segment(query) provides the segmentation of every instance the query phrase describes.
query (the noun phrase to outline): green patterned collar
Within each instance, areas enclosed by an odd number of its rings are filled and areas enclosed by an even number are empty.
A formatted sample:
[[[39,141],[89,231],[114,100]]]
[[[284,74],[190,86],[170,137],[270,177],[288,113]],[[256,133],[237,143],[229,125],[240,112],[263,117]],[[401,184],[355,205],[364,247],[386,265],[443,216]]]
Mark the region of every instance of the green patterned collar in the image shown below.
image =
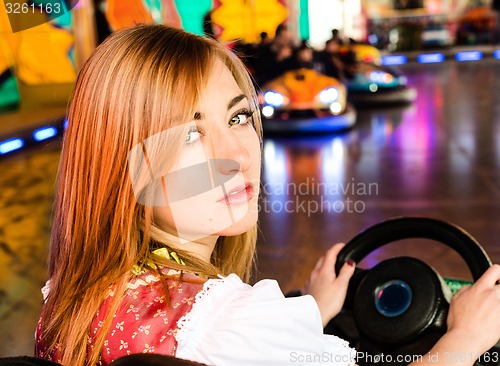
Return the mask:
[[[169,252],[167,248],[160,248],[153,251],[151,253],[163,259],[171,260],[181,265],[185,265],[185,262],[178,256],[176,252],[172,251]],[[153,269],[157,269],[157,266],[153,262],[149,260],[145,260],[140,264],[135,264],[131,270],[134,275],[139,275],[147,272],[145,266]]]

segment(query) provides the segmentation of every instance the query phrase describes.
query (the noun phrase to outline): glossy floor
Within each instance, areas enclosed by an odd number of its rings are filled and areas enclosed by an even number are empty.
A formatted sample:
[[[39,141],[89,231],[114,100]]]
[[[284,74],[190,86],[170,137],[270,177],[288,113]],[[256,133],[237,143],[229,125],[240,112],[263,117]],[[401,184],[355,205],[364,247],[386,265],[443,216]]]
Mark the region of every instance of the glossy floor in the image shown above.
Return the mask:
[[[363,229],[384,219],[402,215],[419,215],[440,218],[464,227],[481,242],[494,262],[500,262],[500,247],[497,242],[500,231],[500,134],[500,87],[496,82],[500,77],[500,63],[496,60],[487,60],[477,63],[448,63],[437,65],[411,65],[404,68],[410,83],[418,89],[418,98],[414,105],[387,109],[358,109],[358,126],[349,132],[339,135],[304,138],[266,138],[264,145],[258,268],[255,279],[276,278],[285,291],[302,286],[315,262],[332,243],[348,240]],[[0,161],[0,210],[0,263],[2,270],[0,280],[0,356],[32,353],[33,334],[41,303],[40,288],[46,281],[45,267],[53,187],[59,155],[59,144],[53,143],[40,149],[24,152]],[[451,277],[468,278],[468,271],[458,256],[445,247],[423,240],[410,240],[388,246],[376,252],[360,265],[369,267],[378,260],[394,255],[411,255],[427,260],[443,274]]]

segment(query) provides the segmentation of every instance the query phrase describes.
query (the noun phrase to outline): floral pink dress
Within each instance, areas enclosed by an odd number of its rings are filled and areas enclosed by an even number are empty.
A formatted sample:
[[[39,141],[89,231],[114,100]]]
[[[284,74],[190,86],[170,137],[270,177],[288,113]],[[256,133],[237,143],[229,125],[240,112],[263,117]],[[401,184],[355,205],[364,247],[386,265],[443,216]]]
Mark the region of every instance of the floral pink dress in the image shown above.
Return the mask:
[[[191,310],[194,301],[197,294],[203,287],[204,280],[194,275],[183,273],[182,282],[179,278],[180,273],[176,271],[165,270],[166,282],[169,291],[170,299],[166,298],[164,288],[157,274],[146,272],[132,278],[130,282],[124,298],[115,314],[101,354],[100,365],[106,365],[120,357],[136,353],[156,353],[168,355],[175,355],[177,346],[176,335],[178,328],[177,322]],[[93,321],[89,339],[89,350],[93,348],[93,341],[101,328],[111,300],[114,294],[111,290]],[[39,322],[34,356],[60,362],[61,356],[57,349],[49,354],[41,340],[41,331]]]

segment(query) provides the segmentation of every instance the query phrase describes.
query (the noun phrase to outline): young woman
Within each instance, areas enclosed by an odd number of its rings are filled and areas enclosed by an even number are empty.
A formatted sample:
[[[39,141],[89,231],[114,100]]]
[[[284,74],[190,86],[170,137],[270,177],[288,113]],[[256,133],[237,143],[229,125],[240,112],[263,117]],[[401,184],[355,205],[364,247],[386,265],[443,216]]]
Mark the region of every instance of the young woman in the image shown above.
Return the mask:
[[[338,338],[321,334],[323,326],[340,311],[355,264],[346,262],[337,278],[334,272],[336,257],[343,245],[334,245],[319,261],[303,291],[305,296],[285,299],[275,281],[263,280],[252,287],[244,283],[249,278],[255,248],[260,169],[261,125],[252,83],[240,61],[217,42],[161,25],[137,27],[114,33],[93,54],[80,72],[69,108],[69,128],[66,132],[60,166],[49,262],[50,281],[44,290],[45,304],[37,331],[36,356],[69,365],[105,365],[125,355],[144,352],[171,355],[213,365],[281,365],[310,355],[332,354],[339,365],[354,364],[354,351]],[[497,315],[500,308],[499,267],[494,266],[471,288],[457,295],[451,306],[448,332],[432,351],[455,350],[482,353],[492,346],[500,336],[500,323]]]

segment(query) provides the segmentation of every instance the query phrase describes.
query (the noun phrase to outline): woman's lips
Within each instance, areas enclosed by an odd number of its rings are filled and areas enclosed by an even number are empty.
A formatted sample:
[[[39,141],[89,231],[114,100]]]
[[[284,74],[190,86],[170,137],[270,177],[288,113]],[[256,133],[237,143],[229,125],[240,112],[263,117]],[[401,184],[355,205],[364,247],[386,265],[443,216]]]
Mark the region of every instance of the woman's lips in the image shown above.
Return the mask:
[[[235,204],[239,204],[247,202],[254,197],[254,191],[252,183],[245,183],[247,184],[232,189],[228,192],[226,194],[223,198],[217,201],[223,203],[231,205]]]

